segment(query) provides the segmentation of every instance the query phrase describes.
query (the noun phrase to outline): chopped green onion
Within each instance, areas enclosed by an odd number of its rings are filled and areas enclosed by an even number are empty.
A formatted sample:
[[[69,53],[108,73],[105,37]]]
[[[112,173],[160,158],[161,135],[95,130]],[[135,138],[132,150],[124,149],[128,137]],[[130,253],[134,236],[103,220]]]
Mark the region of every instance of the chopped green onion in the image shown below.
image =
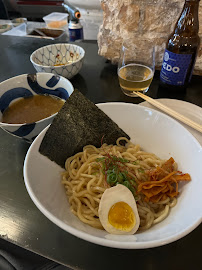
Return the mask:
[[[111,186],[114,186],[118,184],[121,184],[125,186],[133,193],[134,197],[138,195],[136,195],[137,184],[134,178],[133,178],[129,175],[127,170],[124,168],[128,168],[123,164],[125,163],[129,163],[134,164],[134,163],[134,162],[130,162],[129,160],[115,156],[107,154],[106,156],[102,157],[96,159],[96,162],[100,162],[102,165],[102,171],[106,178],[107,183]],[[137,164],[137,162],[136,161],[135,164]]]
[[[142,173],[146,172],[143,170],[145,169],[140,168],[137,170]]]

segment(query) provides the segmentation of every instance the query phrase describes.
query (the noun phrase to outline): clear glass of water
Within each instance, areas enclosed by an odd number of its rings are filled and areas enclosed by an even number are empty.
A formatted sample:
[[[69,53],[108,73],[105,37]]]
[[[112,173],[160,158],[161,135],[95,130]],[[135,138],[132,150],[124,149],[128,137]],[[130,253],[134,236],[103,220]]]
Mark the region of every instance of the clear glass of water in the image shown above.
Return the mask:
[[[138,47],[137,45],[131,44],[131,42],[124,41],[121,49],[119,62],[118,65],[118,73],[119,83],[123,93],[129,96],[134,97],[138,97],[134,92],[139,91],[146,93],[148,90],[153,78],[155,70],[155,46],[149,46],[145,48],[143,44]]]

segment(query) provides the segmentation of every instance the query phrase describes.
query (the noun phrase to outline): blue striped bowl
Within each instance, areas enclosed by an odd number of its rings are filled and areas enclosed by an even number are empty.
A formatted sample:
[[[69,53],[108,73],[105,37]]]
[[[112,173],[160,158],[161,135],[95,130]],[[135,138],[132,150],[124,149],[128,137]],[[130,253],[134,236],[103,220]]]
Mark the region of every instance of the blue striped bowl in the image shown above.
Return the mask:
[[[67,100],[72,93],[74,89],[70,81],[60,76],[56,76],[50,73],[37,73],[35,74],[25,74],[11,78],[7,80],[0,83],[0,125],[2,129],[8,132],[12,135],[22,138],[28,142],[31,143],[42,130],[47,126],[52,123],[53,118],[55,117],[57,113],[51,116],[36,122],[29,124],[15,124],[1,123],[2,115],[4,111],[11,103],[19,98],[26,97],[39,94],[49,94],[58,97],[62,99]]]

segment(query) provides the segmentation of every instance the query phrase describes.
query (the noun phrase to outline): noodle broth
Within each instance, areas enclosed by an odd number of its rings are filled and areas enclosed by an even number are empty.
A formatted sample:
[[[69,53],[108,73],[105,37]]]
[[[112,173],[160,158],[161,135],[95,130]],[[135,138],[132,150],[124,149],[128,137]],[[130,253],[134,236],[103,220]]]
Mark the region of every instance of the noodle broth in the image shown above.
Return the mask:
[[[58,112],[64,104],[65,100],[63,100],[57,97],[49,95],[32,95],[34,96],[23,98],[21,98],[16,101],[12,102],[9,106],[4,112],[2,116],[2,123],[16,124],[33,123],[45,118],[46,118]]]

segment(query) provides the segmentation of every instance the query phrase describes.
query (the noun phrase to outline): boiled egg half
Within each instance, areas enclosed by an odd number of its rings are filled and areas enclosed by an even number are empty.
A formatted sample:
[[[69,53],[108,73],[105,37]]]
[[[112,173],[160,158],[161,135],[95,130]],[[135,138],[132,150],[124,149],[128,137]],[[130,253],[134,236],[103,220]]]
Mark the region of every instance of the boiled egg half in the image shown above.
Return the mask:
[[[115,186],[105,190],[101,198],[98,211],[100,221],[105,230],[111,234],[134,234],[138,229],[140,224],[140,220],[137,208],[136,202],[132,193],[126,186],[119,184]]]

